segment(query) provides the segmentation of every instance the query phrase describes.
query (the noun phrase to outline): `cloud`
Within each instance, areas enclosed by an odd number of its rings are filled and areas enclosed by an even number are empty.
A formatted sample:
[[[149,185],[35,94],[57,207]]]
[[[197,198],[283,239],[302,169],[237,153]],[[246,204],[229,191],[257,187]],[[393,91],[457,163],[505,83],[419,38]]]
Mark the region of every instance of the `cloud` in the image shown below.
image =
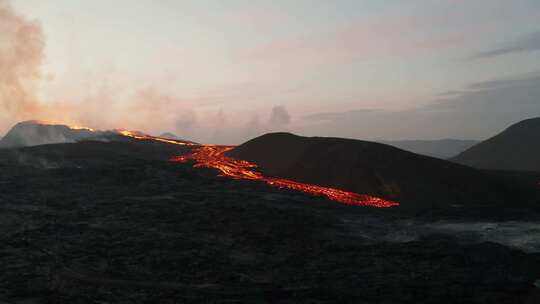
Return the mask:
[[[304,120],[305,119],[313,121],[331,121],[337,119],[347,119],[351,117],[354,117],[358,115],[367,115],[372,114],[377,112],[374,110],[366,109],[362,109],[364,110],[357,110],[345,112],[322,112],[308,115],[304,116]]]
[[[522,37],[521,37],[498,48],[477,53],[470,57],[470,59],[474,60],[491,58],[514,53],[523,53],[536,51],[540,50],[540,31],[534,32]]]
[[[285,106],[274,106],[272,109],[270,117],[268,124],[270,128],[281,128],[285,127],[290,123],[291,119],[291,118]]]
[[[262,118],[257,114],[251,115],[249,119],[239,125],[231,125],[226,117],[225,111],[222,108],[213,119],[216,128],[209,138],[207,139],[214,143],[225,144],[239,144],[253,138],[270,132],[289,131],[289,125],[291,124],[292,118],[285,105],[277,105],[272,107],[267,118]],[[205,136],[203,141],[207,142]]]
[[[464,139],[484,139],[501,131],[510,125],[523,119],[540,116],[540,73],[533,73],[509,78],[480,82],[471,84],[459,91],[454,91],[450,94],[438,95],[439,99],[435,100],[429,105],[413,109],[398,111],[376,110],[354,110],[350,111],[315,113],[302,118],[309,123],[295,130],[303,134],[311,135],[338,136],[372,140],[377,139],[437,139],[450,137]]]

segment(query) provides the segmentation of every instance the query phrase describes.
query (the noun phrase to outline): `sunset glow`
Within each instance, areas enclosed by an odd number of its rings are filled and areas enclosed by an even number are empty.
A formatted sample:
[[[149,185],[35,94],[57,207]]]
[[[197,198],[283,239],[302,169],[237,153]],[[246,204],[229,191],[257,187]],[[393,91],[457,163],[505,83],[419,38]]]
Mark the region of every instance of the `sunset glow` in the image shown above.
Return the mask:
[[[307,136],[332,136],[366,140],[425,139],[455,138],[460,139],[484,139],[511,123],[540,113],[538,72],[540,41],[538,4],[533,1],[457,1],[453,0],[367,1],[233,1],[227,4],[220,1],[126,1],[85,1],[55,0],[50,4],[40,0],[0,0],[0,58],[0,136],[17,122],[33,119],[51,120],[105,130],[120,126],[149,134],[178,133],[195,142],[235,145],[268,132],[286,131]],[[508,93],[497,92],[504,85]],[[461,122],[452,128],[441,127],[452,125],[456,121]],[[483,113],[471,116],[480,107]]]

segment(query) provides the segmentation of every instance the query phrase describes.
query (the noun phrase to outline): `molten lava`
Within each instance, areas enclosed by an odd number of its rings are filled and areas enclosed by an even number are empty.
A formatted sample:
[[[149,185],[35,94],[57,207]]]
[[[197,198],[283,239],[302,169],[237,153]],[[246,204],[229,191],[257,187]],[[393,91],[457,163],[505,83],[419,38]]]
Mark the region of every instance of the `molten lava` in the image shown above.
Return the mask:
[[[213,168],[219,170],[221,176],[226,176],[234,179],[243,180],[263,181],[271,186],[296,190],[311,194],[317,196],[325,196],[332,200],[345,204],[360,206],[367,206],[383,208],[398,206],[398,203],[367,195],[362,195],[337,189],[302,183],[280,178],[266,177],[259,172],[255,171],[256,165],[247,161],[234,159],[223,155],[234,147],[211,145],[203,145],[194,149],[192,154],[184,156],[179,156],[173,159],[174,161],[185,162],[192,160],[196,162],[195,167],[202,167]]]
[[[142,140],[151,140],[165,143],[179,145],[192,146],[197,145],[194,143],[177,140],[166,139],[161,137],[157,137],[144,134],[145,133],[131,131],[123,130],[115,130],[117,133],[123,136],[128,137],[135,139]]]
[[[368,206],[382,208],[394,207],[399,205],[399,203],[367,195],[363,195],[332,188],[296,182],[291,180],[264,176],[263,174],[255,170],[258,166],[247,161],[235,159],[225,156],[226,152],[231,150],[235,147],[228,146],[208,145],[200,145],[189,142],[168,139],[147,135],[143,133],[124,130],[115,130],[119,134],[128,137],[140,140],[152,140],[170,144],[190,146],[197,146],[189,155],[174,157],[173,161],[181,162],[196,161],[194,167],[201,167],[217,169],[220,173],[220,176],[224,176],[239,180],[243,180],[262,181],[273,187],[291,189],[311,194],[317,196],[325,196],[330,199],[344,204],[360,206]]]
[[[68,125],[67,127],[73,130],[83,130],[91,132],[95,132],[95,130],[91,128],[85,127],[74,125]]]

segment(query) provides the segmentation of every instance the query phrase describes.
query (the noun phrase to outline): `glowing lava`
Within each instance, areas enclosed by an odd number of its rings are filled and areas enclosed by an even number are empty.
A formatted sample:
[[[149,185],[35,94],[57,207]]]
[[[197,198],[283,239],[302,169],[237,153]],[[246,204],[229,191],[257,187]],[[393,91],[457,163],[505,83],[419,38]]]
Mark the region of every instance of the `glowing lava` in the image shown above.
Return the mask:
[[[145,133],[131,131],[123,130],[114,130],[120,135],[140,140],[151,140],[165,143],[177,145],[191,146],[198,145],[194,143],[177,140],[166,139],[161,137],[157,137],[144,134]]]
[[[171,144],[189,146],[198,146],[193,149],[192,154],[174,157],[172,161],[182,162],[195,161],[194,167],[203,167],[216,169],[220,172],[220,176],[228,177],[239,180],[243,180],[262,181],[273,187],[291,189],[311,194],[317,196],[325,196],[330,199],[344,204],[360,206],[368,206],[382,208],[394,207],[399,205],[399,203],[367,195],[363,195],[332,188],[296,182],[291,180],[271,177],[266,177],[261,173],[255,170],[258,166],[247,161],[235,159],[225,156],[226,152],[231,150],[235,147],[228,146],[208,145],[199,145],[194,143],[167,139],[159,137],[150,136],[143,133],[124,130],[115,130],[119,134],[128,137],[140,140],[151,140]]]
[[[95,132],[95,130],[94,129],[80,126],[72,125],[68,125],[68,129],[69,128],[73,130],[83,130],[91,132]]]
[[[91,132],[95,132],[95,130],[90,128],[76,125],[70,125],[61,123],[57,123],[49,121],[37,120],[31,120],[27,121],[21,123],[23,124],[38,125],[53,126],[64,126],[72,130],[82,130]]]
[[[235,147],[226,146],[208,145],[203,145],[194,149],[190,155],[176,157],[172,161],[185,162],[192,160],[196,162],[195,167],[202,167],[213,168],[219,170],[220,176],[224,176],[240,180],[249,180],[266,182],[268,185],[276,187],[297,190],[317,196],[325,196],[332,200],[345,204],[360,206],[367,206],[383,208],[398,206],[398,203],[367,195],[362,195],[337,189],[301,183],[285,179],[269,177],[265,177],[262,173],[255,171],[256,165],[247,161],[234,159],[223,155]]]

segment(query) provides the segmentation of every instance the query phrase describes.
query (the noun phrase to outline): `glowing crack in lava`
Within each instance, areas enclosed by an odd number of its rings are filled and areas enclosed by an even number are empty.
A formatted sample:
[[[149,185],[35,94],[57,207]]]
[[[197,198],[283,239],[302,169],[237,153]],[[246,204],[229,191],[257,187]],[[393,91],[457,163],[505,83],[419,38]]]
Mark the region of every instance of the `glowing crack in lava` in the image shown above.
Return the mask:
[[[234,147],[227,146],[207,145],[203,145],[194,149],[192,153],[188,155],[175,157],[173,161],[181,162],[196,161],[195,167],[200,167],[213,168],[220,171],[220,176],[224,176],[240,180],[245,180],[262,181],[273,187],[292,189],[318,196],[325,196],[330,199],[344,204],[360,206],[368,206],[382,208],[394,207],[400,205],[398,203],[367,195],[362,195],[337,189],[301,183],[285,179],[269,177],[265,177],[262,173],[255,171],[256,165],[247,161],[234,159],[223,155],[228,151],[232,150]]]

